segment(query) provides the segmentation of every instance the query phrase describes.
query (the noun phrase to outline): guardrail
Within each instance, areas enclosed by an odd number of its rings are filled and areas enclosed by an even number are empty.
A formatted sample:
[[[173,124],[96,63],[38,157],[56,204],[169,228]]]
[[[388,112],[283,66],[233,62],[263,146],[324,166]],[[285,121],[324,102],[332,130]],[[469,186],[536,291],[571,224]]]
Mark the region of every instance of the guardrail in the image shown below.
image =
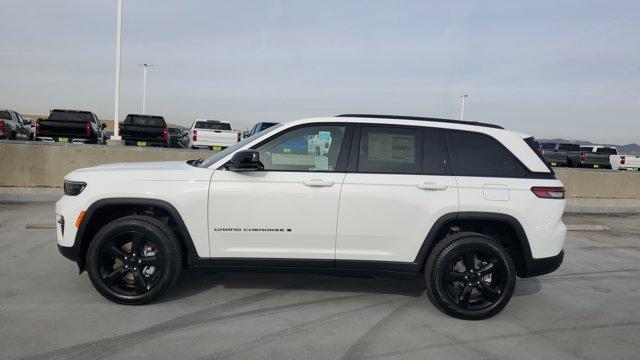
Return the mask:
[[[82,145],[15,141],[0,141],[0,187],[49,187],[58,188],[62,186],[64,176],[75,169],[109,163],[183,160],[195,159],[209,156],[213,152],[193,150],[164,148],[142,148],[127,146]],[[640,172],[560,168],[555,168],[556,175],[566,186],[568,202],[567,210],[575,212],[640,212]]]

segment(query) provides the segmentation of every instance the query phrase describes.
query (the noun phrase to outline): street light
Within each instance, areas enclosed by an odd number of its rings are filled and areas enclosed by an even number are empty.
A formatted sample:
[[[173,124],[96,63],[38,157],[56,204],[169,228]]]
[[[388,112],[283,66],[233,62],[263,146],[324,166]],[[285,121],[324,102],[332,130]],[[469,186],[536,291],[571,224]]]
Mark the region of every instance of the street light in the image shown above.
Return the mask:
[[[461,98],[461,107],[460,116],[460,120],[463,120],[464,116],[464,110],[466,98],[469,96],[466,94],[460,96]]]
[[[143,67],[143,88],[142,109],[142,115],[146,114],[146,98],[147,86],[148,68],[154,65],[149,64],[145,64],[139,64],[137,65]]]
[[[112,143],[120,142],[121,138],[119,135],[118,119],[119,115],[119,106],[120,84],[121,43],[122,31],[121,33],[122,23],[122,0],[117,0],[117,19],[116,42],[116,59],[115,70],[115,88],[114,111],[114,123],[113,136],[109,139],[115,141]]]

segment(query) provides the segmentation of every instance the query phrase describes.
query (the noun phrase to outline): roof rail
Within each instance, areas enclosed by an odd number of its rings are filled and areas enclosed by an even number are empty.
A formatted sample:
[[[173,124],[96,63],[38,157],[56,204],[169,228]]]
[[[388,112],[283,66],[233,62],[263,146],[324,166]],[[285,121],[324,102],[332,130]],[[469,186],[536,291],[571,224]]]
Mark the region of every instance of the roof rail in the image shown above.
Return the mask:
[[[387,115],[365,114],[342,114],[335,117],[347,117],[366,118],[389,119],[412,120],[437,122],[469,125],[486,127],[500,129],[505,129],[498,125],[479,122],[471,121],[456,120],[435,118],[423,117],[409,116]]]

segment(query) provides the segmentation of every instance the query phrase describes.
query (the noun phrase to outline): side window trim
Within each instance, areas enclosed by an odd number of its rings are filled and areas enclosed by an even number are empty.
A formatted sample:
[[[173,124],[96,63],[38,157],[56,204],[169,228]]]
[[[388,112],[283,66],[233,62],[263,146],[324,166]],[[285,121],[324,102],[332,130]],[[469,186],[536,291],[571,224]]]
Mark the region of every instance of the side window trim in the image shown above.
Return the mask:
[[[346,172],[348,151],[350,147],[353,134],[353,129],[354,125],[352,123],[338,122],[320,122],[318,123],[308,123],[294,126],[274,134],[254,145],[249,148],[253,150],[274,139],[289,132],[305,127],[322,126],[345,126],[345,133],[334,171],[313,171],[313,173],[342,173]],[[278,170],[273,169],[264,171],[277,172],[307,172],[311,173],[311,171],[295,170]]]
[[[451,159],[449,151],[449,147],[447,139],[445,132],[445,129],[441,128],[429,127],[422,127],[422,148],[421,150],[423,154],[422,162],[421,175],[444,176],[453,176],[453,171],[451,163]],[[445,172],[444,174],[435,174],[427,172],[424,168],[424,153],[426,149],[425,143],[426,137],[424,133],[428,131],[433,131],[438,133],[441,138],[443,149],[444,160],[445,164],[444,168]]]

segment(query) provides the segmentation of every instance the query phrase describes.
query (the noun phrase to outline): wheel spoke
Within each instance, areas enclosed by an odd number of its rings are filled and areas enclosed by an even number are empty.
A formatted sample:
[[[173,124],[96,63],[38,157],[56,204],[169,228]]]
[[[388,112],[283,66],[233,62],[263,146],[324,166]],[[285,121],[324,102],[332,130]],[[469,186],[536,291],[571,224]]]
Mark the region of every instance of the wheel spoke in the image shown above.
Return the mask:
[[[469,301],[470,294],[473,287],[470,283],[467,283],[461,292],[458,298],[459,302],[458,301],[459,305],[464,306],[468,305]]]
[[[491,286],[482,282],[481,282],[479,286],[478,286],[480,291],[487,300],[494,300],[500,296],[501,295],[501,291],[497,289],[492,288]]]
[[[114,257],[122,260],[127,254],[118,246],[114,244],[111,245],[106,248],[105,248],[104,252]]]
[[[462,254],[463,260],[466,270],[467,271],[471,270],[475,270],[475,253],[471,251],[467,251]]]
[[[453,271],[447,271],[445,274],[445,282],[450,283],[454,281],[464,281],[465,277],[465,273]]]
[[[140,233],[137,232],[133,233],[131,243],[132,241],[132,252],[137,253],[140,257],[143,252],[144,248],[144,235]]]
[[[138,270],[133,272],[135,283],[136,290],[143,292],[147,290],[147,284],[145,278],[144,280],[144,275],[140,269]]]
[[[142,265],[160,267],[163,265],[162,260],[157,256],[147,256],[149,257],[144,257],[140,258],[141,263]]]
[[[110,273],[106,275],[102,278],[105,283],[109,286],[112,286],[118,283],[122,277],[126,274],[127,270],[122,267],[118,267],[118,268],[114,270]]]

